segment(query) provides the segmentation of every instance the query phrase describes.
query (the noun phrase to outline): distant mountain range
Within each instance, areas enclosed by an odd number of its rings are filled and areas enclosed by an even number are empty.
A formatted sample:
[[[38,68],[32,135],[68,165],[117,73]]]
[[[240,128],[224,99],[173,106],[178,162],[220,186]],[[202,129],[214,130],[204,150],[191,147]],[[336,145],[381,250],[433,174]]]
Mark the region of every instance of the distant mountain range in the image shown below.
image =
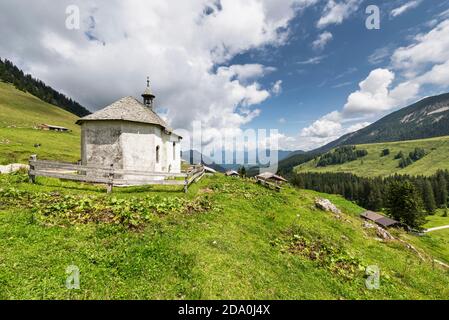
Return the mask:
[[[208,166],[213,168],[221,172],[228,170],[236,170],[244,164],[242,163],[234,163],[230,164],[224,163],[216,163],[208,157],[203,155],[197,150],[188,150],[182,152],[182,159],[189,163],[194,164],[202,163],[204,164],[208,164]],[[278,162],[294,153],[292,151],[278,150]],[[245,165],[246,167],[250,167],[259,166],[260,164],[259,162]],[[247,161],[249,152],[244,152],[244,157],[246,163]],[[236,162],[236,152],[233,152],[233,161],[231,162]],[[295,154],[302,153],[304,151],[295,151]],[[222,159],[226,159],[223,151]],[[269,155],[269,150],[264,151]],[[210,163],[214,163],[211,166]]]
[[[375,143],[401,141],[421,139],[449,135],[449,93],[439,95],[426,98],[418,102],[390,114],[370,125],[362,129],[352,133],[347,134],[321,147],[306,153],[293,154],[279,162],[279,171],[285,174],[289,172],[296,166],[312,159],[316,156],[342,145],[351,145]]]

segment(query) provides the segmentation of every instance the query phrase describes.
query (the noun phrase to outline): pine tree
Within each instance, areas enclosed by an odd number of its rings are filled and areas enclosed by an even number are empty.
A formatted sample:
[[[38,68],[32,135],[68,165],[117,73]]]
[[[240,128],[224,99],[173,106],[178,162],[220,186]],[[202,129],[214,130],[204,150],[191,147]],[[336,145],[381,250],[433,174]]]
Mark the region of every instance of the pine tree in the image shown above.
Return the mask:
[[[415,228],[419,227],[425,223],[425,218],[426,214],[423,208],[422,200],[415,186],[410,181],[399,182],[395,181],[390,185],[388,195],[386,206],[386,211],[388,215],[400,222]]]
[[[439,207],[443,208],[447,206],[448,194],[447,186],[447,182],[443,173],[444,172],[439,171],[437,174],[437,189],[438,187],[437,196],[437,203]]]
[[[383,205],[382,196],[381,190],[377,184],[374,184],[368,197],[368,200],[367,207],[375,211],[379,211],[381,210]]]
[[[422,195],[425,209],[428,214],[431,215],[435,214],[436,208],[436,203],[433,190],[431,184],[429,180],[426,180],[422,182]]]

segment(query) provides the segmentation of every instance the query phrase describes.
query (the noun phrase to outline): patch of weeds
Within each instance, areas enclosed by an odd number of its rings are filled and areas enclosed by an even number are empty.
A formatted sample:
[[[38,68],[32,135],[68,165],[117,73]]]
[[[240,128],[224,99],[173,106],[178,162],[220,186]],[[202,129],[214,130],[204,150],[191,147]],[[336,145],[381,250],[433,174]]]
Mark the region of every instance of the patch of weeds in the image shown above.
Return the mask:
[[[236,195],[242,197],[246,199],[252,199],[258,196],[266,196],[270,194],[270,193],[267,189],[258,187],[255,183],[242,183],[242,181],[236,179],[236,181],[222,182],[216,182],[210,185],[209,189],[217,193],[226,194],[231,194]]]
[[[350,254],[341,246],[336,244],[329,239],[326,239],[318,235],[313,236],[303,232],[298,227],[287,231],[280,237],[272,241],[272,245],[279,247],[282,252],[300,256],[315,262],[320,267],[324,268],[337,275],[349,280],[359,277],[363,274],[365,268],[360,259]]]
[[[16,206],[31,209],[36,216],[45,223],[53,225],[80,223],[107,223],[125,226],[131,228],[141,228],[148,222],[154,219],[155,215],[164,216],[176,213],[181,214],[190,214],[212,212],[220,209],[214,206],[209,196],[205,195],[197,197],[191,200],[177,197],[171,197],[149,196],[136,198],[122,199],[104,196],[83,196],[63,195],[57,192],[37,193],[23,191],[13,187],[0,188],[0,203],[4,206]]]

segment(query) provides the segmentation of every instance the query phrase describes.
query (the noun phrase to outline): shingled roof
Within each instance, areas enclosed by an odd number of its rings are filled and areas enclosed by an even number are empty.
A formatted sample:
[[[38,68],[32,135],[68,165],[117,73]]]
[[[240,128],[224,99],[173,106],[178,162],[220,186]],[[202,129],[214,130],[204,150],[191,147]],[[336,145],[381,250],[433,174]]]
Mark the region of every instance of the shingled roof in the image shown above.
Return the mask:
[[[119,120],[151,124],[158,125],[171,132],[172,131],[164,120],[163,120],[152,110],[133,97],[129,96],[123,98],[100,110],[94,113],[79,119],[76,123],[80,124],[85,121],[112,120]]]
[[[388,227],[396,225],[400,223],[397,221],[372,211],[366,211],[360,215],[361,217],[374,222],[384,227]]]

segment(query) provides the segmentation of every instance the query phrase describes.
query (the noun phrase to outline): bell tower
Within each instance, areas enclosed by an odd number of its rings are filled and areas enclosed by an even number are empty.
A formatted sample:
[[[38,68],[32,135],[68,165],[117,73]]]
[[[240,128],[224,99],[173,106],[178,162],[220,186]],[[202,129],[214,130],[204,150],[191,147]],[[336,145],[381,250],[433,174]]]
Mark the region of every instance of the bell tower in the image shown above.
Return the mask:
[[[155,95],[152,94],[150,88],[150,81],[148,76],[147,78],[147,86],[143,94],[142,93],[143,101],[144,105],[145,105],[152,110],[153,108],[153,100],[155,99]]]

